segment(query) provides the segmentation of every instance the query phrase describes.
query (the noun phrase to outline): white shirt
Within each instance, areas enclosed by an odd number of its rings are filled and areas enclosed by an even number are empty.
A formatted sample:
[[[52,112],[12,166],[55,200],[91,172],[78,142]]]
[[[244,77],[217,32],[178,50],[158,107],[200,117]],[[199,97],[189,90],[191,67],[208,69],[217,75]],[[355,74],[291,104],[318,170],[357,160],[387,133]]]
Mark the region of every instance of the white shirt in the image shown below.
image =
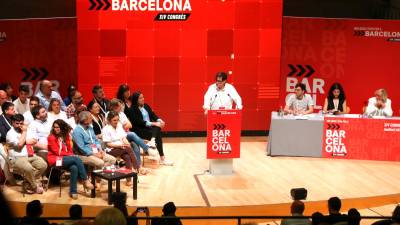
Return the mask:
[[[387,99],[385,104],[385,108],[381,109],[378,109],[375,105],[377,102],[376,97],[373,97],[368,100],[368,105],[366,110],[366,114],[368,115],[375,116],[387,116],[391,117],[393,113],[391,106],[391,100],[389,99]]]
[[[43,122],[44,121],[38,120],[36,119],[29,124],[27,131],[27,139],[36,139],[39,143],[47,145],[47,138],[49,135],[52,127],[53,121],[52,121],[48,118],[47,120]]]
[[[24,114],[26,112],[30,110],[29,103],[29,98],[28,100],[27,98],[25,103],[22,103],[20,100],[20,98],[18,98],[14,101],[13,102],[15,109],[15,111],[20,114]]]
[[[58,120],[56,119],[61,119],[66,122],[68,123],[68,120],[66,112],[62,111],[60,111],[59,114],[55,114],[54,112],[48,112],[48,119],[49,119],[53,121]]]
[[[20,150],[22,151],[17,151],[16,148],[16,146],[18,146],[19,141],[22,135],[23,134],[19,133],[12,127],[7,133],[6,140],[7,144],[11,145],[10,146],[10,148],[8,152],[8,155],[11,160],[14,160],[19,157],[27,157],[28,155],[28,153],[25,144],[24,147]]]
[[[30,110],[29,110],[23,114],[24,118],[24,123],[25,125],[29,125],[34,119],[32,114]]]
[[[71,117],[66,120],[64,121],[67,123],[71,126],[72,130],[76,128],[77,126],[76,122],[74,117]]]
[[[126,137],[127,135],[122,126],[119,122],[116,129],[115,129],[110,125],[106,125],[102,130],[102,138],[103,142],[108,142],[119,145],[122,144],[123,144],[122,139]],[[105,149],[107,153],[108,152],[111,151],[111,148],[106,147],[108,148]]]
[[[232,109],[232,105],[234,101],[237,109],[241,109],[243,108],[242,104],[242,100],[241,98],[234,87],[230,84],[226,83],[223,89],[219,90],[216,84],[214,84],[210,85],[205,95],[204,96],[204,102],[203,109],[218,109],[222,108],[227,109]]]
[[[314,105],[312,98],[309,94],[304,94],[303,98],[302,99],[298,99],[295,94],[291,94],[293,95],[290,95],[286,103],[287,107],[288,105],[290,109],[294,110],[303,111],[307,111],[310,107]]]
[[[120,111],[118,115],[119,117],[119,124],[120,122],[122,126],[123,125],[128,122],[129,122],[129,120],[125,114],[125,113],[121,111],[121,113]],[[109,113],[108,111],[105,116],[105,118],[108,118],[107,117]],[[108,123],[107,119],[106,119],[107,123]]]

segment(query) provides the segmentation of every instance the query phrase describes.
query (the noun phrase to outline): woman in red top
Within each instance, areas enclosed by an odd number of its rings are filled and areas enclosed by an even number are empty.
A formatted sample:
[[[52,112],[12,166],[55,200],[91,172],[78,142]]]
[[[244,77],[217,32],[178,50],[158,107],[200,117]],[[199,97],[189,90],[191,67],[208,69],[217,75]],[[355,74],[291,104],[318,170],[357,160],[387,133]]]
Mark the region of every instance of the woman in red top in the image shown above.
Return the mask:
[[[60,119],[56,119],[53,124],[51,132],[48,138],[48,160],[49,166],[58,166],[69,170],[71,175],[70,180],[70,197],[74,199],[78,199],[77,190],[77,182],[78,176],[83,181],[83,185],[85,189],[94,189],[93,185],[89,181],[84,166],[80,158],[74,155],[72,148],[72,143],[70,135],[71,127],[67,123]]]

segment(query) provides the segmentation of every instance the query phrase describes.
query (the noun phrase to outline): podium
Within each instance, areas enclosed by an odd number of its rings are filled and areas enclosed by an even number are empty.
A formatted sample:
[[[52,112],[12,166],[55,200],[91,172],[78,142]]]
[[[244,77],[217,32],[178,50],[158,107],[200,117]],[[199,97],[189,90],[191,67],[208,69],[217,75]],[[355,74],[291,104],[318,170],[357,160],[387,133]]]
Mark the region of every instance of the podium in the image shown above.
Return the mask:
[[[209,110],[207,117],[207,159],[209,159],[209,165],[210,173],[214,175],[233,174],[233,158],[240,158],[240,148],[241,126],[241,110],[229,110],[221,109],[219,110]]]

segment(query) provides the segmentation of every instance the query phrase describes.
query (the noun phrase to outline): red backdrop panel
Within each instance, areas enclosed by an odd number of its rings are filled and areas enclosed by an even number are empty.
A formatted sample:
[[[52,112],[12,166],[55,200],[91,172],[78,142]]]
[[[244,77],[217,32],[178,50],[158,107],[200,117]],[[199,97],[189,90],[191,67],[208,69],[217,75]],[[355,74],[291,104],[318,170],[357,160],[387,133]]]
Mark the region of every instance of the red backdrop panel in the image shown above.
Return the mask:
[[[18,87],[22,84],[28,85],[31,89],[31,94],[38,90],[38,84],[40,80],[47,79],[53,81],[55,87],[64,95],[69,84],[76,83],[77,60],[76,19],[72,18],[58,18],[56,19],[2,20],[0,20],[0,35],[5,37],[4,41],[0,41],[0,70],[1,68],[0,82],[10,82],[13,87],[15,95],[18,95]],[[91,49],[84,48],[80,49],[83,56],[91,53],[96,53],[96,46],[92,44]],[[80,60],[86,60],[84,57]]]
[[[278,106],[279,96],[276,92],[279,88],[279,77],[282,12],[282,0],[262,0],[190,1],[192,8],[191,15],[187,21],[175,21],[159,22],[153,21],[158,12],[133,12],[105,10],[89,10],[91,1],[77,0],[78,34],[78,74],[79,88],[88,88],[100,82],[107,89],[106,94],[108,98],[114,98],[119,84],[128,83],[133,90],[141,90],[145,95],[146,100],[167,123],[166,131],[191,131],[206,130],[206,118],[202,111],[203,96],[208,87],[214,80],[217,71],[230,71],[229,82],[233,83],[243,98],[245,109],[243,113],[243,130],[265,130],[269,129],[270,112]],[[85,100],[89,101],[91,97],[89,93]]]

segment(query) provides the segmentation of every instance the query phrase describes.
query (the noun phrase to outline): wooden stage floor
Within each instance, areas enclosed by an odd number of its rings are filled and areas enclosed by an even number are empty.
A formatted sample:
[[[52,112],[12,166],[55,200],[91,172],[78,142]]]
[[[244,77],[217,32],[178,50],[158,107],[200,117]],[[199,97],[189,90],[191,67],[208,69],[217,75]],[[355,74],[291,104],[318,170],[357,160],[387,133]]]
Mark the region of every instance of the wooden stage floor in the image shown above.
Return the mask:
[[[349,160],[294,157],[272,157],[266,156],[266,147],[267,137],[242,137],[241,148],[241,159],[234,159],[234,175],[228,175],[214,176],[204,173],[208,168],[208,162],[206,158],[206,138],[165,138],[165,148],[166,156],[175,162],[175,166],[155,166],[146,160],[146,165],[152,168],[152,172],[145,176],[139,176],[138,193],[138,200],[133,200],[131,191],[124,184],[121,189],[128,193],[128,206],[141,206],[160,207],[168,201],[174,201],[178,207],[217,208],[229,210],[236,206],[251,207],[251,212],[265,212],[263,207],[270,205],[283,205],[287,214],[287,208],[291,201],[290,188],[305,187],[308,191],[307,202],[316,202],[316,208],[326,206],[325,202],[329,197],[338,196],[343,199],[351,201],[358,199],[360,204],[364,198],[364,208],[399,203],[400,179],[400,162],[394,162]],[[68,197],[68,184],[65,184],[62,191],[62,197],[58,197],[58,186],[54,186],[42,195],[27,195],[23,198],[19,186],[13,187],[6,187],[4,191],[8,199],[14,204],[39,199],[44,203],[51,205],[66,205],[78,203],[82,205],[99,206],[107,206],[106,184],[100,194],[94,199],[80,195],[78,200],[73,200]],[[82,185],[78,185],[78,190],[83,191]]]

